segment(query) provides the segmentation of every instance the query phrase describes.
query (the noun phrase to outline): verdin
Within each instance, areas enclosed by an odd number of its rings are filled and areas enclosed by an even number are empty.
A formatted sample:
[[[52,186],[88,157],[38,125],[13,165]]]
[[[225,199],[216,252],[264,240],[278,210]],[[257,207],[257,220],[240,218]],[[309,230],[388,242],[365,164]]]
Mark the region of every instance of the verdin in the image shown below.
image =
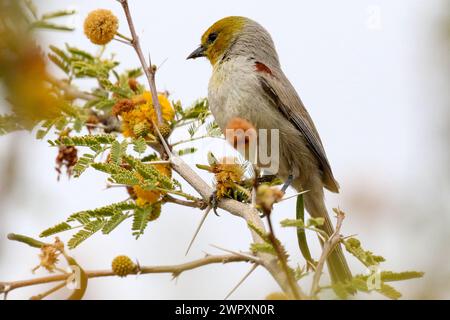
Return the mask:
[[[270,35],[259,23],[245,17],[231,16],[217,21],[202,35],[200,47],[190,54],[188,58],[206,57],[212,64],[213,72],[209,82],[208,95],[210,108],[218,124],[224,132],[229,122],[236,118],[244,119],[249,122],[257,129],[279,129],[279,168],[277,174],[281,179],[292,180],[292,185],[297,191],[310,190],[303,195],[306,209],[313,218],[321,217],[325,219],[323,229],[330,237],[334,230],[324,202],[324,188],[336,193],[339,191],[339,185],[334,177],[320,138],[311,118],[295,90],[281,69],[277,52]],[[338,245],[330,255],[327,261],[331,277],[333,282],[344,282],[352,277],[340,245]]]

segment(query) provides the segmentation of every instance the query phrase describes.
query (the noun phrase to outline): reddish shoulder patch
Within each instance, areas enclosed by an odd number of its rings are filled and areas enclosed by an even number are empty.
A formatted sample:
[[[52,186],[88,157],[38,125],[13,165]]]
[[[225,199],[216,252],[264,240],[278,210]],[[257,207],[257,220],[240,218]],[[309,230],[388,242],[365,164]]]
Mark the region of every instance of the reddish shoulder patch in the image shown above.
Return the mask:
[[[264,64],[260,62],[255,62],[255,66],[257,71],[260,72],[262,72],[272,75],[272,72],[269,67],[268,67]]]

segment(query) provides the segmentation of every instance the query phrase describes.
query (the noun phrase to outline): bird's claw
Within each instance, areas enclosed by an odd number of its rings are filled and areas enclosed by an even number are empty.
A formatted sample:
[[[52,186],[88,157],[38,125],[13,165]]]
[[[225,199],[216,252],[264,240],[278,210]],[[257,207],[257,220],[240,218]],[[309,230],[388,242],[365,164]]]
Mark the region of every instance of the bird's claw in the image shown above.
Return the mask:
[[[285,193],[287,189],[292,183],[293,179],[293,175],[291,174],[290,174],[281,189],[282,192]]]
[[[211,195],[209,199],[209,204],[211,207],[213,211],[216,216],[220,216],[219,215],[217,212],[218,203],[219,201],[217,197],[217,191],[214,191]]]

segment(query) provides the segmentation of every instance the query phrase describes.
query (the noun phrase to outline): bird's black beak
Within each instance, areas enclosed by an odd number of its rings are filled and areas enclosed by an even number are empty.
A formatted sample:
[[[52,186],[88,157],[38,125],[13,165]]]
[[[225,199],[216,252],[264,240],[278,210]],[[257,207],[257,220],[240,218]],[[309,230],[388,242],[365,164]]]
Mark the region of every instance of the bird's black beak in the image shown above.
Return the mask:
[[[200,46],[188,56],[187,59],[194,59],[200,57],[205,57],[205,48],[202,46]]]

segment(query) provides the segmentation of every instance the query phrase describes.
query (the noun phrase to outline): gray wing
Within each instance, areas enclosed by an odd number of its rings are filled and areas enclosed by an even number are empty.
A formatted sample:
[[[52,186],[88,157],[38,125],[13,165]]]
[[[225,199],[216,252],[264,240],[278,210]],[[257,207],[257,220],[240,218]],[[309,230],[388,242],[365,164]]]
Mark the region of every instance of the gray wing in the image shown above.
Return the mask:
[[[282,72],[274,73],[270,69],[270,72],[259,72],[259,79],[262,87],[268,96],[272,99],[279,110],[289,121],[295,125],[305,138],[309,148],[318,161],[323,172],[323,181],[326,188],[333,192],[339,192],[339,185],[334,178],[333,174],[320,138],[312,120],[295,90],[286,77]]]

